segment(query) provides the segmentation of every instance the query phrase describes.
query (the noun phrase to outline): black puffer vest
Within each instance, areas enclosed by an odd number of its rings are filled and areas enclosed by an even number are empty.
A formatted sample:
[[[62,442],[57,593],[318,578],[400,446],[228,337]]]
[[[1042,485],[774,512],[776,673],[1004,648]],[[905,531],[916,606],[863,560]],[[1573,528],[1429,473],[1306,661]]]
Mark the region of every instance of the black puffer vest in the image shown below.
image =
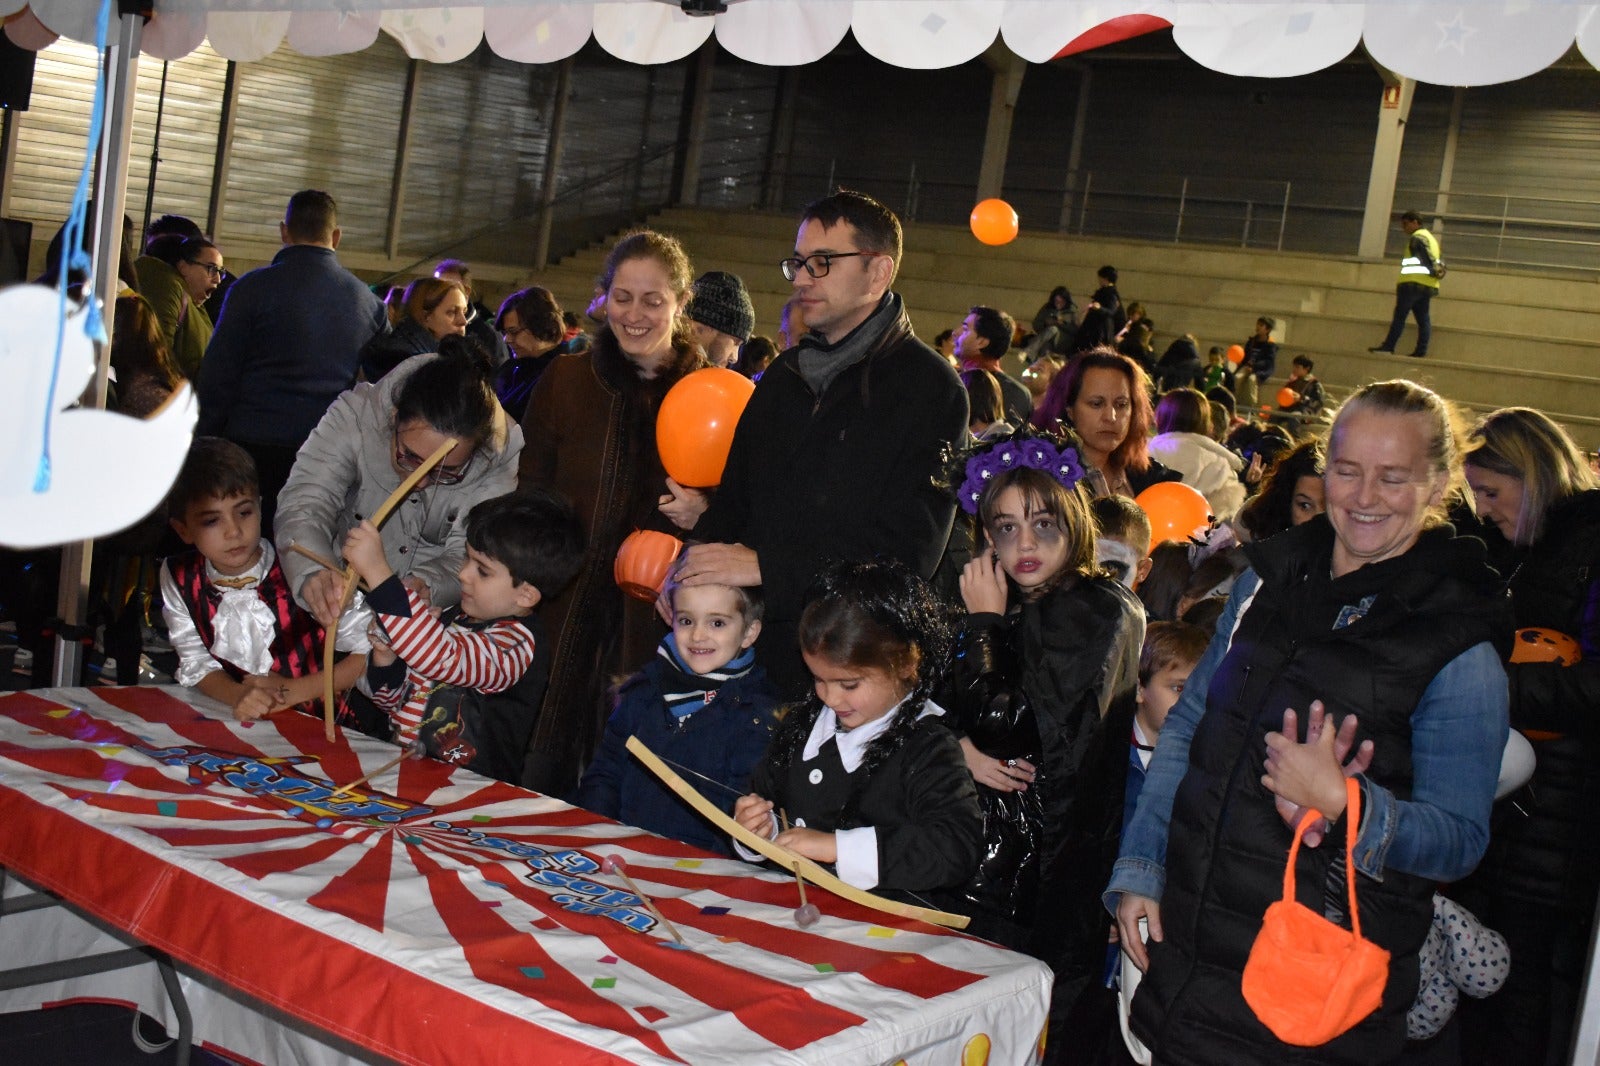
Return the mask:
[[[1381,1008],[1346,1034],[1322,1047],[1301,1050],[1282,1044],[1256,1019],[1240,992],[1241,974],[1267,906],[1279,896],[1291,833],[1261,782],[1266,734],[1280,729],[1285,708],[1300,710],[1302,727],[1311,701],[1321,698],[1335,722],[1357,713],[1360,738],[1375,741],[1375,756],[1366,776],[1404,801],[1411,792],[1410,717],[1433,678],[1451,660],[1482,641],[1503,640],[1508,606],[1479,541],[1456,537],[1449,527],[1428,530],[1404,556],[1365,566],[1336,580],[1329,577],[1333,531],[1323,518],[1246,548],[1262,583],[1209,687],[1206,712],[1191,743],[1189,768],[1174,802],[1161,907],[1165,942],[1151,945],[1151,968],[1134,1002],[1134,1029],[1166,1064],[1382,1063],[1397,1056],[1405,1044],[1405,1015],[1418,989],[1417,953],[1431,925],[1431,881],[1390,870],[1381,883],[1362,877],[1358,886],[1363,935],[1392,952],[1390,972]],[[1302,849],[1296,866],[1299,901],[1335,920],[1344,920],[1343,822],[1320,849]]]

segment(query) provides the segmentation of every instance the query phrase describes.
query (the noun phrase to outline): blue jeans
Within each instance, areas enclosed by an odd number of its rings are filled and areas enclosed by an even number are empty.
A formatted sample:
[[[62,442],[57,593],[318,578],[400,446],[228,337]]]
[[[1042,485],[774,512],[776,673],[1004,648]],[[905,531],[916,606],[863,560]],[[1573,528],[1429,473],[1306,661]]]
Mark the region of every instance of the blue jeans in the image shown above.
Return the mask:
[[[1414,313],[1418,330],[1417,342],[1413,354],[1419,356],[1426,355],[1431,336],[1430,301],[1436,290],[1429,286],[1413,282],[1404,282],[1397,285],[1395,306],[1389,333],[1380,347],[1393,351],[1398,343],[1403,331],[1407,316]]]

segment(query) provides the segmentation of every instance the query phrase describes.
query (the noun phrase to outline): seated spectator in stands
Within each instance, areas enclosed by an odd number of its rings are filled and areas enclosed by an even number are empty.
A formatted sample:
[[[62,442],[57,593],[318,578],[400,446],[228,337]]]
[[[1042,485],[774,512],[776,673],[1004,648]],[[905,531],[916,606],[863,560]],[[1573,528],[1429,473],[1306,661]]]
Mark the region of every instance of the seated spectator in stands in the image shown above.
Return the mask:
[[[448,258],[443,260],[435,267],[433,275],[436,279],[456,282],[468,298],[466,335],[476,340],[491,357],[492,364],[497,368],[510,358],[509,348],[499,332],[489,309],[479,301],[479,295],[472,282],[470,268],[463,260]]]
[[[564,342],[571,353],[580,353],[589,351],[592,344],[592,338],[585,330],[583,324],[583,317],[574,311],[565,311],[562,316],[564,325]]]
[[[1099,309],[1108,312],[1111,317],[1111,337],[1114,338],[1126,325],[1129,317],[1116,287],[1118,280],[1118,272],[1114,266],[1104,264],[1097,272],[1097,286],[1088,309]]]
[[[1116,332],[1115,321],[1112,312],[1092,304],[1085,311],[1071,342],[1070,353],[1074,354],[1111,345]]]
[[[1128,497],[1114,495],[1095,498],[1091,503],[1090,510],[1096,526],[1096,562],[1129,588],[1134,590],[1149,573],[1152,565],[1150,555],[1151,528],[1148,516],[1140,506]]]
[[[204,305],[222,277],[223,255],[214,244],[202,236],[184,237],[177,233],[166,233],[149,240],[144,254],[134,264],[140,292],[155,314],[163,339],[185,377],[196,377],[213,332],[213,325]]]
[[[1271,337],[1277,326],[1276,320],[1269,316],[1261,316],[1257,321],[1254,334],[1243,343],[1245,354],[1237,373],[1237,387],[1234,391],[1239,400],[1240,406],[1247,410],[1254,410],[1259,404],[1259,387],[1265,384],[1274,371],[1279,346]]]
[[[507,296],[496,315],[495,324],[510,353],[510,358],[497,369],[493,383],[494,390],[509,417],[520,424],[533,388],[553,360],[569,350],[562,310],[549,290],[539,286],[531,286]]]
[[[955,334],[955,353],[963,370],[986,370],[995,376],[1003,396],[1007,421],[1014,425],[1023,424],[1032,412],[1033,404],[1032,396],[1025,385],[1000,369],[1000,360],[1009,350],[1015,324],[1008,313],[995,308],[980,305],[972,307]]]
[[[990,441],[1014,432],[1015,426],[1008,420],[1000,385],[995,373],[982,369],[968,369],[960,373],[968,394],[969,404],[969,432],[977,442]]]
[[[1197,387],[1203,376],[1197,340],[1193,334],[1184,334],[1175,339],[1164,352],[1157,364],[1156,375],[1158,383],[1158,391],[1163,393],[1176,389]]]
[[[737,357],[739,348],[753,333],[755,322],[754,307],[742,281],[737,275],[723,271],[707,271],[695,282],[687,313],[694,326],[694,334],[711,366],[728,368]]]
[[[1227,364],[1223,347],[1211,346],[1207,354],[1200,381],[1196,386],[1209,397],[1212,390],[1220,387],[1227,389],[1231,397],[1236,387],[1236,376],[1232,368]]]
[[[1157,372],[1157,364],[1152,342],[1152,329],[1146,321],[1131,321],[1116,344],[1116,350],[1134,360],[1154,379]]]
[[[1116,340],[1120,342],[1128,335],[1131,328],[1139,322],[1144,322],[1153,335],[1155,327],[1153,321],[1148,318],[1144,306],[1141,302],[1135,301],[1128,304],[1127,309],[1127,320],[1124,326],[1117,333]]]
[[[959,363],[956,357],[954,340],[955,330],[946,328],[934,337],[933,346],[953,367],[959,370]]]
[[[1034,317],[1032,324],[1034,339],[1030,342],[1028,356],[1030,362],[1046,354],[1064,356],[1074,350],[1071,346],[1077,331],[1076,307],[1067,286],[1057,286]]]
[[[778,720],[778,698],[752,648],[760,629],[762,606],[759,589],[707,584],[688,588],[670,584],[664,597],[672,617],[672,632],[663,637],[653,659],[619,686],[598,753],[583,776],[574,803],[588,810],[716,853],[731,854],[728,838],[680,800],[625,749],[634,736],[667,761],[692,771],[686,780],[730,816],[736,799],[746,791],[751,773],[765,753]],[[707,781],[726,786],[713,791]]]
[[[779,350],[775,342],[769,336],[757,335],[752,337],[741,346],[734,369],[754,381],[759,381],[766,368],[777,355]]]
[[[1291,406],[1278,408],[1294,417],[1287,419],[1292,432],[1296,432],[1308,422],[1316,422],[1325,410],[1325,397],[1322,383],[1313,375],[1314,361],[1304,353],[1293,357],[1291,374],[1285,386],[1296,393],[1297,398]]]
[[[1246,491],[1238,476],[1245,465],[1240,457],[1210,437],[1210,415],[1208,402],[1196,389],[1178,388],[1163,395],[1156,411],[1157,436],[1150,441],[1148,449],[1151,456],[1182,475],[1183,482],[1203,494],[1217,520],[1224,521],[1234,516],[1245,499]]]
[[[373,337],[363,348],[361,354],[361,372],[368,382],[378,382],[391,370],[412,356],[437,352],[439,340],[448,334],[466,336],[468,300],[466,292],[455,282],[429,277],[415,280],[406,288],[403,301],[407,313],[391,332]]]

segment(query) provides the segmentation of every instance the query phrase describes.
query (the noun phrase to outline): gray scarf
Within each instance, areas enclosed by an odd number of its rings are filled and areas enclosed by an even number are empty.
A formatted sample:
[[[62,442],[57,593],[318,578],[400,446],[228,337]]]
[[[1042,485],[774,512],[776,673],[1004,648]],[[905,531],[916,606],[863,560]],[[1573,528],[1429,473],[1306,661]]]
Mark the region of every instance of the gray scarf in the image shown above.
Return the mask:
[[[821,397],[834,380],[845,370],[866,358],[889,327],[900,318],[902,299],[895,293],[888,292],[877,309],[860,325],[835,344],[829,345],[821,335],[809,332],[798,342],[797,365],[799,372],[816,396]]]

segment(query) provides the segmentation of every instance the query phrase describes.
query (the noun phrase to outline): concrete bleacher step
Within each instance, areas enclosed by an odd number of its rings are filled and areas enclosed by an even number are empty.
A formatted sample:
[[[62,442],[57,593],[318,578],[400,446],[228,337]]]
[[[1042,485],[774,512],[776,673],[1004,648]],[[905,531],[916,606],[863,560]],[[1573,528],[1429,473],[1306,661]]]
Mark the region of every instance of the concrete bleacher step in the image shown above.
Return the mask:
[[[1143,302],[1157,325],[1157,353],[1181,332],[1193,332],[1205,347],[1242,342],[1261,313],[1277,318],[1282,345],[1281,366],[1262,394],[1271,398],[1286,377],[1291,356],[1302,351],[1316,359],[1318,374],[1337,396],[1365,382],[1403,375],[1427,383],[1473,412],[1522,403],[1550,412],[1588,449],[1600,446],[1600,290],[1594,280],[1456,267],[1433,305],[1434,337],[1427,360],[1367,353],[1387,331],[1396,277],[1395,264],[1344,257],[1030,233],[1001,248],[979,245],[963,227],[908,223],[905,260],[896,284],[919,335],[927,339],[958,324],[973,304],[999,305],[1027,324],[1053,286],[1066,283],[1080,303],[1087,302],[1099,264],[1116,263],[1124,299]],[[649,224],[682,239],[698,271],[725,268],[743,277],[756,307],[758,332],[775,333],[778,313],[791,292],[776,263],[791,251],[797,221],[789,214],[674,207],[651,218]],[[565,306],[583,308],[611,242],[608,238],[531,279],[551,287]],[[1408,325],[1399,350],[1408,351],[1414,342],[1414,326]]]

